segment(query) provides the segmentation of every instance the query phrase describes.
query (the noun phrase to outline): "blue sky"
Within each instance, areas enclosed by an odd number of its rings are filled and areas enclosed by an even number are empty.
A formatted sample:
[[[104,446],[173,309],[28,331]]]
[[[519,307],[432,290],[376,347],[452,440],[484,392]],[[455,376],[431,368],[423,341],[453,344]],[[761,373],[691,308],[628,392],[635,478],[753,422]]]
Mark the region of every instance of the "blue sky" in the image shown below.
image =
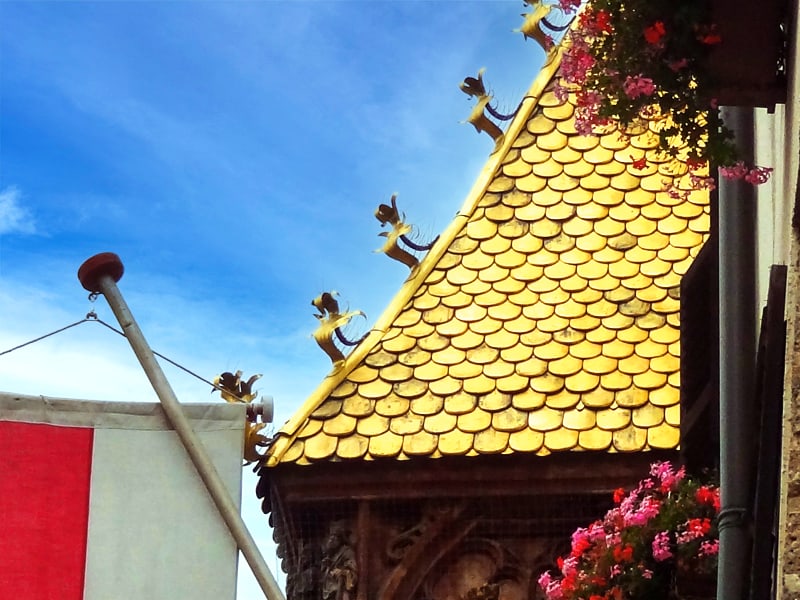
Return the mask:
[[[101,250],[119,253],[127,270],[119,286],[152,347],[208,379],[225,370],[264,373],[257,389],[275,398],[277,425],[286,420],[330,370],[330,362],[309,336],[316,325],[310,300],[324,290],[338,289],[342,305],[367,313],[354,335],[373,323],[406,277],[408,268],[374,252],[383,243],[374,210],[393,193],[422,242],[436,237],[456,214],[494,144],[463,122],[474,103],[457,86],[481,67],[502,111],[510,112],[525,93],[543,61],[539,47],[511,30],[521,25],[522,1],[355,2],[145,1],[1,1],[3,35],[0,41],[0,351],[81,319],[91,308],[112,325],[115,319],[102,298],[91,306],[75,275],[82,261]],[[154,395],[125,341],[96,324],[88,323],[0,358],[0,389],[13,392],[113,400],[154,400]],[[168,366],[165,370],[181,401],[212,401],[208,386]],[[245,480],[246,516],[256,538],[266,540],[265,519],[249,503],[253,480]],[[260,597],[244,576],[239,600]]]

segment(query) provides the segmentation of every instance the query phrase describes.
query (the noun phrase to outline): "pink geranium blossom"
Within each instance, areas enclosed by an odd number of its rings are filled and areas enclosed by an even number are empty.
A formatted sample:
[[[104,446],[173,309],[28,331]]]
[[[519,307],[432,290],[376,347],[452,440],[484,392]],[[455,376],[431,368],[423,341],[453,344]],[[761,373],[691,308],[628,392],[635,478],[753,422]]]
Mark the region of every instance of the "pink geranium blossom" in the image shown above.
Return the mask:
[[[662,562],[674,556],[670,549],[670,536],[669,532],[663,531],[656,534],[652,543],[652,552],[654,559],[658,562]]]
[[[767,167],[749,167],[742,161],[738,161],[732,165],[720,167],[720,174],[726,178],[732,180],[741,179],[751,184],[756,185],[766,183],[774,169]]]
[[[582,0],[559,0],[559,6],[565,13],[570,14],[575,12],[580,7]]]
[[[703,541],[700,545],[699,551],[701,555],[706,556],[714,556],[718,555],[719,549],[719,540],[712,540],[708,541]]]
[[[656,88],[652,79],[638,75],[635,76],[627,76],[623,85],[623,89],[625,93],[629,98],[634,99],[640,96],[652,96]]]

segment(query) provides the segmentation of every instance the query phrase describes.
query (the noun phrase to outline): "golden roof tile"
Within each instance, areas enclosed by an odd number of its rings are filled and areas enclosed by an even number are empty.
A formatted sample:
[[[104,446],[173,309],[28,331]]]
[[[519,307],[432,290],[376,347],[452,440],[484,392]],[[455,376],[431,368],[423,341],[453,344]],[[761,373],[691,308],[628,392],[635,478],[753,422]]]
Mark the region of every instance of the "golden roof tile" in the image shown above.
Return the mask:
[[[595,411],[583,407],[579,407],[575,409],[565,411],[563,423],[564,427],[576,431],[585,431],[595,428],[596,424],[596,415]]]
[[[417,431],[403,436],[403,440],[402,451],[409,456],[430,456],[437,448],[438,436],[424,431]]]
[[[436,396],[431,393],[427,393],[419,397],[415,398],[411,401],[410,410],[417,415],[430,416],[439,413],[443,408],[443,398]]]
[[[474,434],[459,429],[455,429],[447,433],[439,436],[438,445],[438,450],[444,455],[463,455],[473,449]]]
[[[578,443],[580,447],[586,450],[603,451],[608,449],[612,441],[612,433],[598,428],[594,428],[592,429],[584,430],[579,432]]]
[[[481,373],[473,377],[464,380],[463,387],[464,391],[474,394],[479,395],[487,394],[495,389],[496,380],[489,377],[482,373]]]
[[[381,416],[390,418],[403,416],[408,413],[410,406],[410,402],[408,399],[392,395],[390,396],[384,397],[376,401],[374,407],[374,412]]]
[[[571,449],[577,445],[579,432],[562,427],[556,430],[545,432],[544,446],[551,451],[565,451]]]
[[[522,430],[511,433],[509,437],[509,447],[517,452],[524,452],[531,453],[536,452],[542,447],[544,440],[544,433],[527,428]]]
[[[408,412],[407,413],[397,418],[391,420],[390,427],[391,431],[397,434],[406,436],[421,432],[423,425],[424,417]]]
[[[632,425],[624,429],[614,431],[612,437],[614,447],[621,452],[628,452],[641,451],[646,447],[647,441],[647,435],[648,429],[639,428]]]
[[[396,434],[390,431],[387,431],[379,435],[370,438],[368,448],[368,453],[373,457],[379,458],[384,457],[394,457],[400,452],[403,444],[404,437]]]
[[[615,396],[614,392],[605,389],[601,387],[597,387],[589,392],[582,394],[581,399],[584,405],[589,408],[598,409],[602,409],[610,407],[613,404]]]
[[[362,458],[366,454],[369,444],[369,439],[357,434],[346,438],[341,439],[338,443],[336,453],[338,457],[345,460]]]
[[[371,400],[358,396],[353,396],[344,400],[342,408],[343,413],[351,416],[358,417],[366,416],[372,413],[374,409],[374,404]]]
[[[673,197],[666,191],[672,180],[685,185],[687,167],[656,150],[658,122],[641,134],[625,137],[610,125],[602,135],[582,136],[575,131],[574,96],[562,101],[552,92],[560,55],[557,49],[534,84],[454,220],[415,269],[368,335],[280,430],[267,458],[268,467],[281,463],[309,464],[315,461],[397,459],[524,452],[542,455],[567,451],[630,452],[678,447],[680,425],[679,388],[679,282],[707,237],[711,221],[707,193],[693,191],[685,198]]]

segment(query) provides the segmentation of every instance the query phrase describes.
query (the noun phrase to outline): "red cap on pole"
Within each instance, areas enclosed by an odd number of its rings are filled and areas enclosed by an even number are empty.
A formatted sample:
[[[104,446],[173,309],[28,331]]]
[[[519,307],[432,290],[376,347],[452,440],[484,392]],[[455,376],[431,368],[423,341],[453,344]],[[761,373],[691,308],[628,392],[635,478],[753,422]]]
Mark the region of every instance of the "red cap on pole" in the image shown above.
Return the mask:
[[[80,282],[85,289],[93,293],[101,293],[98,283],[101,277],[108,275],[116,282],[120,280],[124,272],[124,267],[119,257],[115,253],[109,252],[103,252],[95,255],[86,260],[80,267],[77,275]]]

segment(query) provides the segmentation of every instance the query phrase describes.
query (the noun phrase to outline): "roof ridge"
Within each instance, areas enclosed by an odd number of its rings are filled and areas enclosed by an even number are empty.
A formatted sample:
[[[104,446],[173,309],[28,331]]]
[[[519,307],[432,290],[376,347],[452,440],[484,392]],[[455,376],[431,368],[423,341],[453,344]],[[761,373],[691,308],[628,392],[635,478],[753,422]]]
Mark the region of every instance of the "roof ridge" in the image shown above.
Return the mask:
[[[525,126],[531,113],[538,104],[542,94],[559,69],[564,45],[558,45],[545,55],[545,62],[520,103],[517,113],[504,134],[503,143],[490,156],[467,195],[463,204],[453,220],[436,241],[431,249],[414,269],[364,338],[345,359],[340,367],[331,371],[276,434],[276,439],[268,454],[267,466],[277,464],[300,432],[301,427],[319,406],[344,379],[366,356],[385,335],[395,319],[447,250],[468,221],[472,213],[477,207],[520,133]]]

